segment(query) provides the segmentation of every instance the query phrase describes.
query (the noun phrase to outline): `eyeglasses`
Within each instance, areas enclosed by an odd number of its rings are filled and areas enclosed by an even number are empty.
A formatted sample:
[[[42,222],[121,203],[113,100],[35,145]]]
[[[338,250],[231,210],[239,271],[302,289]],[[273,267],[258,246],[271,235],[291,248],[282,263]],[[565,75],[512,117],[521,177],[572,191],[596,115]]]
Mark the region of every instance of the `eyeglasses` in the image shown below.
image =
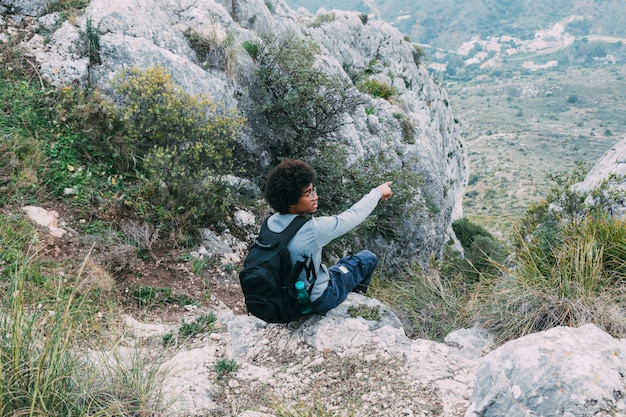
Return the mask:
[[[312,187],[312,188],[304,193],[303,196],[307,197],[311,200],[314,200],[317,196],[316,187]]]

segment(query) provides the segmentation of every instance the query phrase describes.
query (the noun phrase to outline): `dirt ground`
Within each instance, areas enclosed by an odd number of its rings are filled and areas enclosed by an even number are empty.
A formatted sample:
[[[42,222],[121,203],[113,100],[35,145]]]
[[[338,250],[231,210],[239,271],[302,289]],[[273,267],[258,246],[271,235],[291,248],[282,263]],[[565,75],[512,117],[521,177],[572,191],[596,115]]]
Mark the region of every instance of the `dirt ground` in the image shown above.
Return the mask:
[[[190,249],[179,249],[157,244],[147,252],[142,252],[128,244],[122,244],[118,241],[112,242],[94,241],[93,237],[70,232],[59,238],[52,236],[45,227],[39,227],[40,241],[39,253],[42,258],[50,260],[68,277],[78,277],[81,286],[99,288],[114,297],[125,311],[139,320],[172,324],[179,322],[186,311],[185,304],[206,305],[220,301],[230,308],[236,314],[246,314],[246,309],[237,274],[237,264],[225,271],[218,259],[206,259],[203,263],[189,256]]]
[[[246,308],[236,272],[227,273],[212,265],[207,266],[196,274],[192,269],[191,261],[180,261],[180,251],[171,249],[154,250],[154,258],[147,259],[123,271],[115,278],[118,295],[130,309],[135,310],[133,314],[136,318],[151,321],[150,315],[158,316],[158,321],[173,323],[178,322],[185,311],[182,305],[174,303],[168,303],[148,308],[140,308],[134,309],[133,300],[129,295],[135,290],[142,288],[169,288],[172,292],[172,298],[190,299],[195,303],[205,304],[219,300],[237,314],[246,314]]]

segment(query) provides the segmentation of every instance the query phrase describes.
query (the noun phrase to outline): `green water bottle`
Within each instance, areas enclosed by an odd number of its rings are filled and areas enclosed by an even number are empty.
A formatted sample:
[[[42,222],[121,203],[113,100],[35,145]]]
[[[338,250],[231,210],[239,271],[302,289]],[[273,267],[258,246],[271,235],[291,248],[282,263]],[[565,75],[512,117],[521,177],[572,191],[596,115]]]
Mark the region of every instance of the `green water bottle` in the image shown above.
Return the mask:
[[[310,314],[312,311],[311,304],[308,292],[304,289],[304,283],[301,281],[297,281],[295,284],[297,295],[297,300],[299,308],[300,313],[305,314]]]

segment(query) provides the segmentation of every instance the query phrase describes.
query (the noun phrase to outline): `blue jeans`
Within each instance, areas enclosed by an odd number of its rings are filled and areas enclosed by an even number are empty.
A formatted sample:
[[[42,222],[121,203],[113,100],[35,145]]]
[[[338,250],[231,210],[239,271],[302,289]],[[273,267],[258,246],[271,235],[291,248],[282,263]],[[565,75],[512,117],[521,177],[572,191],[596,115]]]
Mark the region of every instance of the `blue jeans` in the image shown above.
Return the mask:
[[[373,272],[377,264],[377,259],[375,254],[367,250],[363,250],[354,255],[348,256],[341,259],[334,265],[328,269],[329,277],[328,287],[320,297],[312,303],[312,307],[313,311],[320,314],[324,314],[333,308],[337,306],[346,299],[349,292],[353,291],[365,293],[372,277]]]

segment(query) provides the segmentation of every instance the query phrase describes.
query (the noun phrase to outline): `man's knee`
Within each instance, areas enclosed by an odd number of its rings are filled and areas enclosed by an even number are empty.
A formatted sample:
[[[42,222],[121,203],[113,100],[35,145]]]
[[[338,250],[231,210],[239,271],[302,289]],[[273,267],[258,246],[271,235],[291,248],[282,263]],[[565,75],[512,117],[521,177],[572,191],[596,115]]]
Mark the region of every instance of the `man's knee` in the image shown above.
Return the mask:
[[[372,252],[368,250],[363,250],[354,255],[362,264],[372,269],[376,267],[377,263],[377,256]]]

